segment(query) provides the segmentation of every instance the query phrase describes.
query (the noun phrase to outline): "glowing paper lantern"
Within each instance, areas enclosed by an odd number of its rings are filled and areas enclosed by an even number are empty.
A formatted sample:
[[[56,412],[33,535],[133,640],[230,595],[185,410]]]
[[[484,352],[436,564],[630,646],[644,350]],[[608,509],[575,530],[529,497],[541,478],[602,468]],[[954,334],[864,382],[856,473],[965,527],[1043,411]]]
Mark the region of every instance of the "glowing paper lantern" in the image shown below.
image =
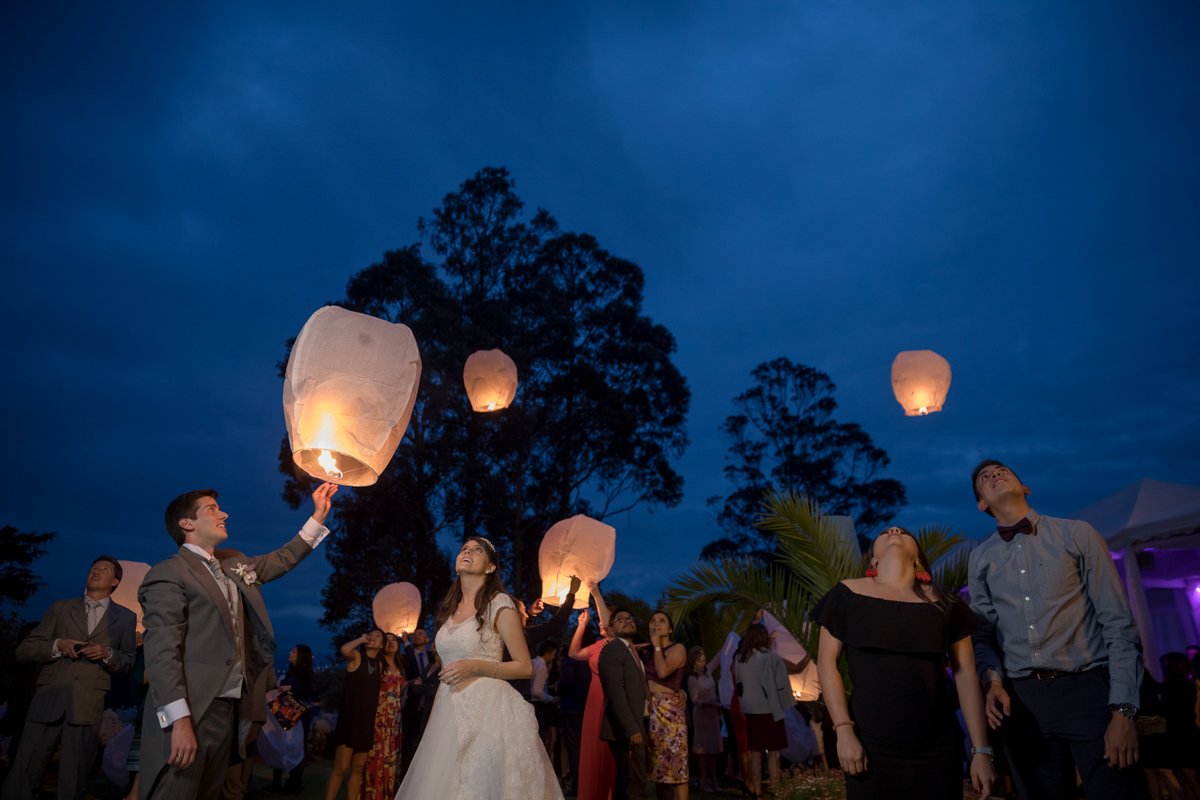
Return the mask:
[[[373,485],[396,451],[407,427],[416,399],[422,367],[416,340],[408,327],[331,305],[312,314],[294,343],[288,362],[283,395],[286,424],[295,463],[312,477],[350,486]]]
[[[900,352],[892,364],[891,379],[895,397],[905,410],[907,416],[921,416],[942,410],[951,381],[951,369],[948,361],[932,350]]]
[[[590,593],[585,585],[588,580],[598,581],[607,576],[615,557],[615,528],[583,515],[579,515],[556,523],[544,536],[539,549],[539,568],[543,583],[542,600],[545,605],[560,607],[568,595],[571,576],[578,576],[582,584],[575,597],[574,608],[580,609],[588,607]]]
[[[136,615],[136,630],[144,633],[143,618],[143,610],[137,598],[138,589],[151,567],[148,563],[119,560],[123,574],[121,582],[111,595],[112,601],[133,611]]]
[[[474,411],[492,411],[505,408],[513,401],[519,384],[516,364],[499,349],[486,351],[478,351],[469,356],[464,366],[464,383]]]
[[[402,582],[385,585],[376,595],[372,604],[373,615],[377,627],[384,631],[398,635],[412,632],[420,625],[421,597],[419,590],[412,583]]]
[[[764,613],[762,622],[773,639],[772,648],[780,657],[794,664],[800,664],[807,654],[805,650],[790,632],[771,614]],[[794,694],[800,701],[812,701],[818,698],[820,691],[815,660],[810,660],[801,673],[789,674],[789,681]]]

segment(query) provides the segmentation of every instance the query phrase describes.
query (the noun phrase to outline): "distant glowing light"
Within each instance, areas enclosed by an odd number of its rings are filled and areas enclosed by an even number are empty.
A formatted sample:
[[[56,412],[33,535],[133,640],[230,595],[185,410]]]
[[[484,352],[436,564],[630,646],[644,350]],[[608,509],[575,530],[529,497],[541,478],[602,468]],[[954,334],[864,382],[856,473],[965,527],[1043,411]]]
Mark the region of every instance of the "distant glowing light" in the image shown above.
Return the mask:
[[[495,401],[488,403],[488,411],[494,411],[496,408],[496,403]]]
[[[337,467],[336,462],[329,450],[322,450],[317,461],[329,476],[335,478],[343,478],[343,473]]]

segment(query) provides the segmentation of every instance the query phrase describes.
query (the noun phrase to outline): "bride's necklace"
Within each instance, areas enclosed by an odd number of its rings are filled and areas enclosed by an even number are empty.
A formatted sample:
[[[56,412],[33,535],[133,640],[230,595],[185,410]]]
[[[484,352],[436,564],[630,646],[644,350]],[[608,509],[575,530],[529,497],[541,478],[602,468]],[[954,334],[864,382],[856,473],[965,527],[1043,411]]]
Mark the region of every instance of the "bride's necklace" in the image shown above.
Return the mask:
[[[461,604],[452,617],[452,621],[456,624],[459,624],[474,614],[473,604],[469,605]],[[471,614],[463,613],[466,611],[471,611]]]

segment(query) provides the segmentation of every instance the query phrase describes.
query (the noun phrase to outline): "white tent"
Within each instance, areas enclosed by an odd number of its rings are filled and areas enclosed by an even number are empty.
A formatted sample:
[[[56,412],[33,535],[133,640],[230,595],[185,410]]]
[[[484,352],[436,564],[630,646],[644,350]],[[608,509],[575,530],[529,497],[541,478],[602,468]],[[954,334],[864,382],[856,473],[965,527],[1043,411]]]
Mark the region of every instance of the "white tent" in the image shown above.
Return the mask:
[[[1147,550],[1174,550],[1200,548],[1200,487],[1147,479],[1142,479],[1074,513],[1071,517],[1089,522],[1107,542],[1115,557],[1123,560],[1127,589],[1141,636],[1146,667],[1158,680],[1162,680],[1159,646],[1146,593],[1145,581],[1137,554]],[[1169,578],[1159,582],[1166,588],[1188,589],[1187,579],[1174,570]],[[1192,612],[1190,598],[1183,598],[1180,610]],[[1186,621],[1189,631],[1195,633],[1195,619]]]

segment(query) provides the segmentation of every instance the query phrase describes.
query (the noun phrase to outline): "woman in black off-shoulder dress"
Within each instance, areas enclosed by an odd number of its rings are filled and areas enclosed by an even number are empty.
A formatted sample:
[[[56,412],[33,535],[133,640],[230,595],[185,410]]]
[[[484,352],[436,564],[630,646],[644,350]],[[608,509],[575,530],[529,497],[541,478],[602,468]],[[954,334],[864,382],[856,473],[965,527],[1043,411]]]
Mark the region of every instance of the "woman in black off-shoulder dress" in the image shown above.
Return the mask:
[[[965,603],[930,582],[928,561],[909,531],[894,527],[882,532],[870,548],[868,577],[839,583],[816,606],[811,617],[822,627],[818,656],[819,679],[838,738],[838,755],[846,774],[848,800],[962,800],[964,748],[948,671],[954,672],[958,698],[975,747],[970,771],[974,788],[986,794],[995,778],[989,750],[982,694],[977,678],[969,635],[978,622]],[[837,662],[845,650],[852,687],[848,708]]]

